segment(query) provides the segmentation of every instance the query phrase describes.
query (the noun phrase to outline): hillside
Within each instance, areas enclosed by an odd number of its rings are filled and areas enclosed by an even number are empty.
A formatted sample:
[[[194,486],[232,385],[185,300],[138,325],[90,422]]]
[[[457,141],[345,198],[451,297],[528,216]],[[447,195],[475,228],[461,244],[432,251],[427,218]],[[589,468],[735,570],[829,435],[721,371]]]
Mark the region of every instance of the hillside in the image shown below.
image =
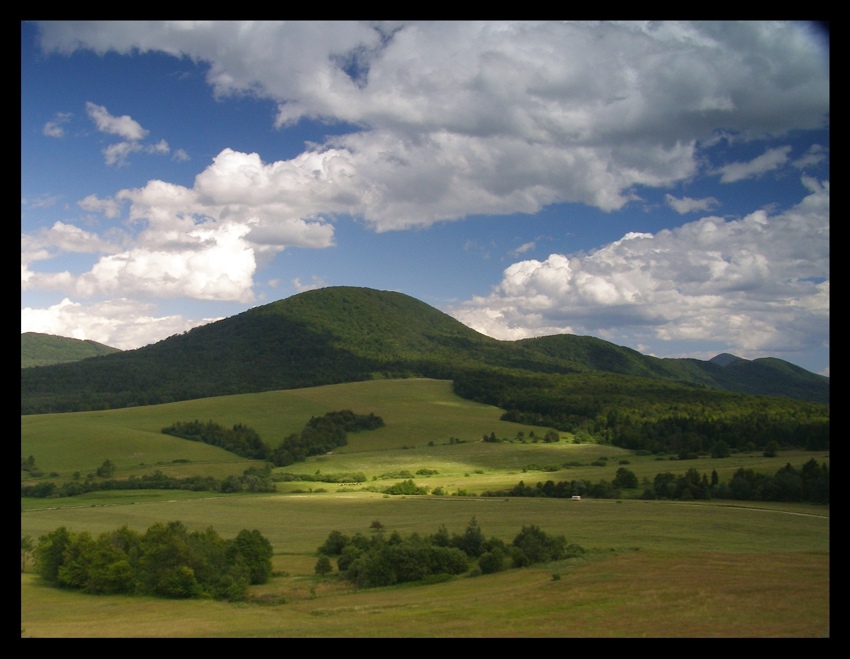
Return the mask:
[[[27,332],[21,334],[21,368],[75,362],[88,358],[119,352],[119,349],[108,346],[89,340],[82,340],[41,333]]]
[[[829,401],[829,379],[809,373],[780,360],[737,360],[727,366],[690,359],[659,359],[591,337],[561,335],[516,341],[501,341],[482,335],[444,313],[416,299],[400,293],[353,287],[331,287],[302,293],[177,335],[143,348],[115,353],[93,360],[22,369],[21,390],[22,414],[123,407],[233,394],[277,390],[374,379],[417,376],[450,379],[484,369],[526,374],[574,375],[609,373],[681,385],[754,394],[771,394],[824,403]]]

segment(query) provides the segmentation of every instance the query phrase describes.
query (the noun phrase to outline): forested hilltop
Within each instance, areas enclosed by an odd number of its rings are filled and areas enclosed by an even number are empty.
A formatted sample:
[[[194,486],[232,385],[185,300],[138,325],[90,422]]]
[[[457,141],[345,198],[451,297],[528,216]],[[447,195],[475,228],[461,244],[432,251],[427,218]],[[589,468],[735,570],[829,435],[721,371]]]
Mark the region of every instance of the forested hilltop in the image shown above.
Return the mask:
[[[460,381],[458,392],[479,399],[486,393],[473,394],[475,381],[490,382],[494,377],[521,382],[520,389],[545,379],[544,389],[575,388],[591,396],[602,375],[629,377],[628,386],[638,397],[663,383],[670,389],[681,388],[697,398],[713,391],[786,397],[801,401],[829,404],[829,380],[777,359],[700,361],[692,359],[659,359],[591,337],[561,335],[514,341],[500,341],[481,334],[431,306],[401,293],[354,287],[331,287],[302,293],[172,337],[140,349],[118,352],[91,360],[21,369],[21,413],[26,414],[116,408],[232,394],[288,389],[382,378],[427,377]]]

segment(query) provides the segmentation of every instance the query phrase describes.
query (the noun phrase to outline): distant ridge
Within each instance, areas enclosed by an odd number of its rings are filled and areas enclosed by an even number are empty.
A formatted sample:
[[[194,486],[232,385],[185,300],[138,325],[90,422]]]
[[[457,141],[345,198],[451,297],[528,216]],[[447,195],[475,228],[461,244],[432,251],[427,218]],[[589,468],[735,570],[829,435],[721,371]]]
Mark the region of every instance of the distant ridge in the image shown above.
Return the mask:
[[[73,362],[92,357],[119,352],[119,349],[88,340],[83,340],[42,333],[27,332],[21,334],[21,368]]]
[[[716,364],[720,366],[726,366],[732,363],[741,359],[741,358],[731,354],[727,353],[721,353],[709,360],[710,363]]]
[[[601,373],[750,394],[788,396],[799,400],[829,403],[829,379],[777,359],[729,361],[724,367],[714,361],[657,358],[589,336],[559,335],[505,342],[485,336],[422,301],[401,293],[364,288],[339,286],[307,291],[197,328],[142,348],[105,355],[97,359],[22,369],[21,394],[22,414],[151,404],[224,395],[306,387],[383,378],[424,377],[455,380],[459,374],[488,369],[516,373],[567,376]]]

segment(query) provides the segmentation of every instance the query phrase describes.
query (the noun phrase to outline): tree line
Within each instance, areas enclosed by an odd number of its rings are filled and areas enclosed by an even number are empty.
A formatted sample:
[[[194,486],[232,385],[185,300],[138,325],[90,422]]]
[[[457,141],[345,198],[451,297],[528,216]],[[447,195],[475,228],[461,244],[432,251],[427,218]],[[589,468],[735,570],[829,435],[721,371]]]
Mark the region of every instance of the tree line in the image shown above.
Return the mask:
[[[251,466],[240,476],[233,475],[222,479],[216,479],[210,476],[194,476],[179,478],[168,476],[158,469],[152,473],[138,477],[134,475],[126,479],[112,479],[97,481],[89,479],[82,482],[71,481],[58,485],[54,482],[47,481],[31,485],[21,485],[21,497],[41,498],[62,497],[69,497],[97,491],[156,489],[172,490],[205,491],[223,493],[248,492],[275,492],[276,488],[268,466],[262,467]]]
[[[829,405],[775,396],[755,396],[666,381],[606,373],[560,374],[532,373],[493,368],[459,370],[453,381],[453,391],[460,397],[503,408],[502,420],[547,427],[589,437],[595,441],[637,451],[662,452],[686,457],[709,451],[720,440],[732,449],[749,450],[763,447],[775,440],[781,447],[828,451],[830,438]]]
[[[510,545],[497,537],[486,538],[474,516],[462,534],[450,535],[445,525],[441,525],[436,533],[424,536],[415,533],[403,538],[396,530],[386,537],[379,523],[373,522],[373,529],[380,531],[369,538],[360,532],[350,536],[333,530],[317,551],[319,558],[314,569],[318,575],[327,574],[334,570],[329,557],[336,557],[339,575],[361,588],[387,586],[400,583],[435,580],[472,571],[477,574],[484,574],[582,555],[586,551],[577,544],[568,544],[564,536],[548,534],[535,525],[523,526]]]
[[[238,423],[228,428],[212,421],[179,421],[161,430],[165,434],[217,446],[245,458],[266,461],[265,467],[251,467],[240,476],[232,476],[222,479],[200,476],[177,478],[167,476],[159,470],[139,477],[133,476],[127,479],[108,479],[114,472],[114,463],[107,459],[97,470],[97,475],[108,480],[96,481],[90,478],[81,483],[77,479],[59,485],[51,481],[21,486],[21,496],[39,498],[74,496],[94,491],[136,489],[177,489],[228,493],[245,491],[254,492],[275,492],[275,485],[270,472],[271,466],[280,467],[303,461],[310,456],[323,454],[347,443],[347,433],[379,428],[384,425],[383,419],[373,413],[357,414],[350,410],[331,411],[320,417],[311,417],[300,433],[293,433],[283,439],[278,447],[272,448],[264,442],[257,431],[247,425]],[[35,458],[21,459],[22,470],[35,474]]]
[[[827,464],[820,464],[811,458],[799,470],[788,463],[772,476],[755,472],[751,469],[739,468],[728,482],[720,484],[717,472],[713,469],[710,476],[691,467],[685,474],[676,475],[668,472],[658,473],[652,482],[646,482],[640,499],[670,499],[675,500],[718,499],[795,502],[829,504],[829,469]],[[602,480],[596,483],[584,480],[538,482],[534,487],[530,486],[521,481],[512,488],[485,492],[480,496],[497,497],[534,497],[569,498],[576,496],[599,498],[618,498],[622,489],[635,489],[640,487],[637,477],[631,470],[621,466],[612,481]]]
[[[91,594],[147,595],[168,598],[209,598],[233,601],[245,600],[249,585],[266,583],[272,574],[272,545],[259,531],[243,529],[232,540],[223,539],[211,526],[202,531],[190,531],[181,521],[154,524],[141,534],[125,526],[93,537],[88,531],[74,532],[63,526],[41,537],[32,551],[36,572],[50,584]]]

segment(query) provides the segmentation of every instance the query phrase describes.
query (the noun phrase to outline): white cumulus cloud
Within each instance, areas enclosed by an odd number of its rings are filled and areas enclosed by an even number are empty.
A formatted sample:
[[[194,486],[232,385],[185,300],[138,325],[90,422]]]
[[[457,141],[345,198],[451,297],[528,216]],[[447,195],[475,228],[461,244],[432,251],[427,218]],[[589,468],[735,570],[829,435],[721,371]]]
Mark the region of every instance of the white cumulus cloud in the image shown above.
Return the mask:
[[[719,205],[719,201],[713,197],[709,197],[698,199],[687,197],[677,198],[669,193],[665,195],[665,202],[679,214],[685,214],[694,212],[707,211]]]
[[[829,107],[829,74],[825,47],[805,25],[788,21],[658,22],[558,22],[438,21],[403,23],[321,22],[49,22],[40,24],[44,52],[70,53],[80,49],[122,53],[156,51],[208,63],[208,81],[216,95],[248,94],[277,102],[279,126],[290,126],[303,119],[343,122],[359,127],[304,152],[304,160],[337,156],[341,170],[335,179],[325,169],[319,185],[290,179],[314,213],[355,212],[377,231],[409,228],[476,214],[532,213],[555,202],[581,202],[610,212],[635,199],[634,186],[666,186],[693,176],[700,169],[699,143],[715,139],[718,128],[735,133],[739,139],[761,139],[765,135],[826,126]],[[724,181],[738,180],[784,165],[788,152],[774,148],[759,159],[720,170]],[[88,105],[99,127],[134,143],[146,132],[129,116],[113,117],[102,106]],[[116,146],[110,161],[119,165],[128,148]]]
[[[124,350],[139,348],[171,335],[180,333],[196,326],[212,322],[218,318],[191,320],[178,315],[155,316],[156,305],[122,298],[85,305],[65,297],[61,302],[46,308],[38,309],[28,307],[21,309],[21,332],[37,332],[93,341]]]
[[[139,123],[127,115],[119,116],[112,116],[105,107],[91,102],[87,102],[86,109],[89,116],[92,120],[99,131],[109,134],[116,135],[130,141],[138,141],[143,139],[148,135],[148,131],[142,127]]]
[[[71,117],[71,113],[57,113],[52,121],[47,122],[42,129],[42,134],[49,137],[59,138],[64,137],[65,132],[64,125],[70,121]]]
[[[543,261],[531,260],[517,262],[505,269],[501,283],[488,295],[476,297],[451,310],[464,323],[495,338],[512,339],[559,333],[590,334],[605,337],[615,330],[620,336],[650,334],[666,340],[720,341],[735,349],[754,351],[799,349],[802,342],[828,342],[829,294],[829,184],[804,179],[811,193],[796,207],[774,216],[760,210],[736,221],[710,216],[658,234],[633,233],[592,253],[571,255],[553,254]]]
[[[789,161],[788,155],[791,149],[788,145],[769,150],[751,161],[730,163],[721,167],[719,171],[721,175],[721,183],[732,183],[743,179],[760,176],[766,172],[777,169]]]

